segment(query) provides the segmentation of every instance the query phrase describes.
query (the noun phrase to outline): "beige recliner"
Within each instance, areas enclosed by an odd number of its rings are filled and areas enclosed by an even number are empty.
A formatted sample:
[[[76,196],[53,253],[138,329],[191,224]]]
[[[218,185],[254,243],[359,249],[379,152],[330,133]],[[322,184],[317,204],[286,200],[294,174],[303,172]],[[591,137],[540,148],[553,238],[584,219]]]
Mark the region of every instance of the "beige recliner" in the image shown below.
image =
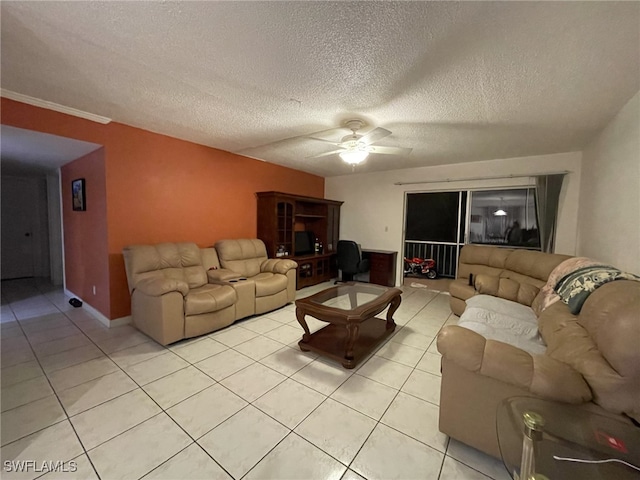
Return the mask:
[[[221,240],[214,245],[222,268],[217,272],[209,272],[211,279],[217,279],[221,281],[239,279],[236,284],[238,288],[252,290],[255,302],[254,309],[250,314],[261,314],[278,308],[290,302],[294,301],[296,289],[296,273],[297,263],[288,259],[268,259],[265,245],[260,239],[239,239],[237,240]]]
[[[236,307],[237,297],[236,290],[228,284],[209,283],[206,270],[203,265],[201,249],[195,243],[163,243],[165,244],[132,246],[126,247],[123,252],[131,300],[132,321],[137,328],[164,346],[182,339],[196,336],[228,326],[236,320]],[[208,251],[209,256],[216,254]]]

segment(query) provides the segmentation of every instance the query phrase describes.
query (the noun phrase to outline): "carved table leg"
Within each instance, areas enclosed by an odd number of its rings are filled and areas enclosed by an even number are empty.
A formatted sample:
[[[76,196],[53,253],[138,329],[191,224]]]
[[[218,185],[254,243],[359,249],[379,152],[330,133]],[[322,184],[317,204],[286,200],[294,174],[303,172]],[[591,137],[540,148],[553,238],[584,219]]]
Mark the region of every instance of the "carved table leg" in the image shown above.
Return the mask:
[[[298,322],[302,327],[304,331],[303,337],[299,344],[301,350],[305,351],[309,351],[309,349],[303,347],[303,343],[309,342],[311,334],[307,324],[305,320],[305,312],[298,307],[296,310],[296,317]]]
[[[399,307],[401,302],[401,297],[402,296],[398,295],[391,300],[389,310],[388,308],[386,319],[387,320],[386,327],[387,330],[391,329],[394,330],[396,325],[393,319],[394,314]]]
[[[354,359],[353,351],[353,347],[358,337],[359,333],[359,323],[348,323],[347,326],[348,335],[346,345],[345,358],[345,362],[342,364],[347,368],[353,368],[353,357]]]

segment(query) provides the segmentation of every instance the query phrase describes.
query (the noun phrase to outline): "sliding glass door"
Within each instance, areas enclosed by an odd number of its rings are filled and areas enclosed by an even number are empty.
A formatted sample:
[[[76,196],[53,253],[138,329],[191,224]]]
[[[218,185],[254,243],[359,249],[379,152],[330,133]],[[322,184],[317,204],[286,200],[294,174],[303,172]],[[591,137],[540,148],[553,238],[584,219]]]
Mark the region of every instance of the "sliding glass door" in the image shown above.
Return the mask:
[[[435,259],[438,276],[455,278],[460,250],[465,243],[500,245],[512,248],[540,249],[540,244],[535,197],[535,187],[521,187],[509,189],[416,193],[406,193],[405,206],[404,257],[409,258]]]
[[[455,277],[459,249],[465,238],[466,225],[467,191],[457,192],[407,193],[405,203],[405,233],[404,256],[408,258],[430,258],[435,260],[438,275],[445,277]]]

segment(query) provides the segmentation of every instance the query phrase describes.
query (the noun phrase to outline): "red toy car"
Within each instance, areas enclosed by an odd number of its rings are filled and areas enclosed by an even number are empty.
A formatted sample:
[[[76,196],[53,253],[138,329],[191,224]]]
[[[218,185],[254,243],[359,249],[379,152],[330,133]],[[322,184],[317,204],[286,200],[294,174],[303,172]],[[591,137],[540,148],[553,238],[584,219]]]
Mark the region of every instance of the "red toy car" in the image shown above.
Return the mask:
[[[424,259],[416,257],[410,259],[405,257],[404,260],[404,277],[410,274],[423,275],[430,279],[434,279],[437,277],[436,266],[434,259]]]

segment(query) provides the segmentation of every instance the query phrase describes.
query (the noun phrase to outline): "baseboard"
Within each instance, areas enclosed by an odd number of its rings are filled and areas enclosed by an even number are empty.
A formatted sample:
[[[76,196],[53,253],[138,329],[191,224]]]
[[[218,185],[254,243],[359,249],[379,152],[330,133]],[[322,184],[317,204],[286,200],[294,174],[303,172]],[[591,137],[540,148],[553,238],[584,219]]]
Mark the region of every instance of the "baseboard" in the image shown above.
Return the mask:
[[[84,300],[74,293],[65,288],[64,291],[67,296],[79,298],[83,303],[82,307],[104,325],[109,328],[117,327],[131,323],[132,319],[130,315],[128,316],[118,318],[111,320],[104,315]]]

